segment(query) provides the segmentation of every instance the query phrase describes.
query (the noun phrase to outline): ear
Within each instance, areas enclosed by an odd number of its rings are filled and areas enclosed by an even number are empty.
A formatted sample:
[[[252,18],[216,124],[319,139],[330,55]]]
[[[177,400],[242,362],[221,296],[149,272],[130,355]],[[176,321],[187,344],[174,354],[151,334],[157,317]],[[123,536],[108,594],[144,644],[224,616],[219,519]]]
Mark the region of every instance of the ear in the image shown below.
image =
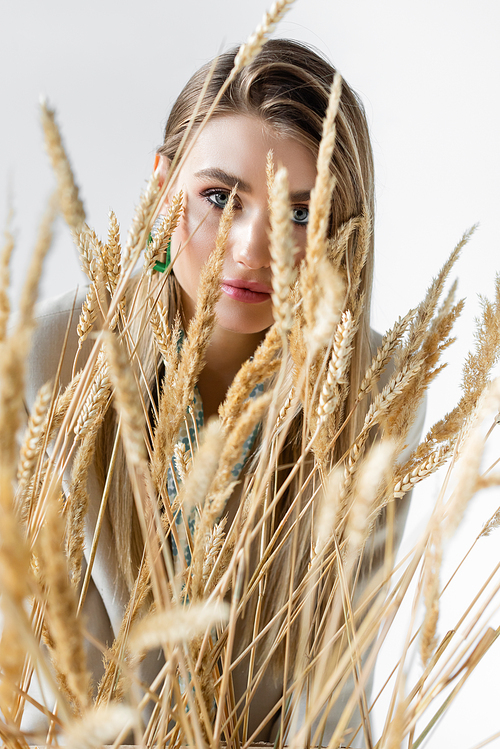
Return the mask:
[[[156,153],[154,161],[154,173],[159,175],[159,181],[160,187],[163,185],[168,173],[170,166],[170,160],[164,154]]]

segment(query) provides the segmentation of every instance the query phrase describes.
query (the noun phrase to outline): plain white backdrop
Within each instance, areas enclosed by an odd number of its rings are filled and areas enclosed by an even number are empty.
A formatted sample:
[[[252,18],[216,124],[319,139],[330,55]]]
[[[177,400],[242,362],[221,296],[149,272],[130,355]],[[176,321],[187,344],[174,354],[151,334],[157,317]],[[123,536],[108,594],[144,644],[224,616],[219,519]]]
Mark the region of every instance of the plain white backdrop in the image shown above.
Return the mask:
[[[460,370],[464,356],[473,343],[474,318],[479,310],[477,293],[492,295],[495,271],[500,270],[500,189],[499,106],[498,102],[500,7],[494,0],[420,0],[298,0],[275,34],[309,42],[329,57],[364,100],[371,129],[377,173],[376,266],[372,313],[373,327],[382,332],[422,298],[429,282],[464,231],[478,221],[480,226],[456,267],[459,296],[468,299],[462,319],[457,326],[458,341],[448,353],[450,365],[433,388],[428,403],[427,426],[453,407],[459,397]],[[108,209],[115,210],[125,235],[135,202],[148,177],[169,108],[189,74],[221,50],[244,40],[260,20],[267,0],[203,2],[199,0],[88,0],[84,4],[66,0],[0,0],[0,104],[0,221],[5,222],[9,200],[14,207],[17,244],[13,265],[14,297],[19,288],[35,238],[37,224],[53,186],[38,119],[38,98],[43,93],[56,109],[90,220],[100,235],[106,234]],[[428,741],[427,747],[469,749],[499,730],[500,655],[497,644]],[[497,535],[480,541],[445,596],[439,634],[454,626],[464,604],[499,558]],[[85,282],[67,229],[59,221],[56,240],[42,282],[41,296],[48,297]],[[443,581],[491,512],[500,504],[500,492],[494,491],[475,500],[459,533],[447,550]],[[415,492],[404,545],[415,539],[438,489],[440,478]],[[390,647],[379,658],[376,681],[383,683],[398,647]],[[376,726],[383,720],[383,706],[376,712]],[[420,671],[417,660],[408,682]],[[398,631],[402,642],[405,631],[402,621]]]

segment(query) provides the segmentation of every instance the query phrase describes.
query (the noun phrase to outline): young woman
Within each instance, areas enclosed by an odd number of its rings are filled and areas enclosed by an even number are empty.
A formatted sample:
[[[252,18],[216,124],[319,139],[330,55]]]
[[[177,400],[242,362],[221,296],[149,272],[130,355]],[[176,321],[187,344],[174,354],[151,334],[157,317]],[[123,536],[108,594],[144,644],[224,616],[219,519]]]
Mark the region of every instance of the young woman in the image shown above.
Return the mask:
[[[306,46],[286,40],[268,41],[253,61],[233,77],[207,123],[201,124],[234,67],[236,49],[201,68],[189,81],[172,108],[154,167],[166,190],[159,214],[167,214],[175,197],[182,189],[183,209],[171,240],[171,271],[164,278],[159,267],[150,283],[132,281],[127,309],[139,310],[128,328],[140,368],[143,403],[151,424],[151,444],[161,397],[172,384],[164,381],[165,370],[152,329],[145,323],[152,299],[159,299],[173,331],[180,315],[177,349],[181,352],[196,306],[201,270],[214,248],[222,212],[233,193],[234,214],[227,241],[214,329],[206,350],[186,422],[177,438],[191,454],[203,423],[216,416],[239,369],[256,353],[273,324],[273,283],[269,237],[269,152],[275,169],[284,165],[288,174],[296,269],[305,258],[311,194],[317,177],[317,160],[334,72],[331,65]],[[284,698],[283,662],[291,680],[294,657],[289,640],[278,635],[292,590],[297,591],[312,559],[310,534],[297,539],[291,532],[292,511],[307,508],[304,528],[313,528],[309,500],[317,487],[305,481],[304,470],[314,464],[313,450],[302,459],[307,441],[303,400],[319,396],[294,380],[300,347],[297,339],[284,349],[275,346],[268,375],[249,394],[254,398],[279,380],[279,409],[288,410],[270,484],[279,495],[268,530],[273,537],[275,554],[255,595],[250,595],[236,626],[232,683],[244,737],[268,739],[279,730]],[[336,141],[329,169],[334,180],[328,231],[331,242],[330,260],[344,282],[345,308],[352,311],[357,322],[349,368],[338,385],[342,398],[331,431],[339,433],[320,457],[323,468],[342,460],[356,438],[370,401],[356,402],[360,386],[378,341],[370,328],[370,300],[372,280],[374,191],[372,153],[363,107],[356,95],[343,80],[336,122]],[[88,626],[95,639],[110,645],[119,628],[144,555],[144,543],[123,448],[112,456],[118,418],[109,410],[101,435],[95,463],[86,480],[90,501],[86,534],[88,556],[97,521],[107,469],[114,463],[112,484],[85,604]],[[67,296],[46,306],[35,342],[30,381],[31,397],[54,370],[73,300]],[[230,524],[239,512],[260,460],[265,430],[256,425],[234,464],[232,494],[221,507]],[[172,463],[168,476],[169,490],[159,488],[159,507],[164,517],[173,506],[182,478]],[[374,575],[383,560],[384,532],[381,524],[370,553],[371,567],[361,565],[357,575],[362,580]],[[171,551],[189,560],[193,547],[171,532]],[[161,665],[153,653],[142,668],[143,679],[151,685]],[[68,381],[76,345],[69,337],[60,380]],[[345,700],[339,699],[329,713],[325,736],[332,732]],[[400,538],[406,505],[399,503],[392,547]],[[253,637],[257,610],[261,635],[253,654],[244,652]],[[102,671],[98,649],[89,653],[89,663],[96,679]],[[248,699],[248,686],[270,652],[269,657]],[[257,563],[253,544],[246,574],[251,575]],[[187,517],[188,530],[196,543],[197,521]],[[326,586],[317,605],[323,612],[329,600]],[[300,300],[295,296],[295,318],[301,320]],[[297,621],[289,631],[298,637]],[[341,694],[350,695],[349,683]],[[259,508],[254,523],[265,510]],[[415,432],[406,442],[415,442]]]

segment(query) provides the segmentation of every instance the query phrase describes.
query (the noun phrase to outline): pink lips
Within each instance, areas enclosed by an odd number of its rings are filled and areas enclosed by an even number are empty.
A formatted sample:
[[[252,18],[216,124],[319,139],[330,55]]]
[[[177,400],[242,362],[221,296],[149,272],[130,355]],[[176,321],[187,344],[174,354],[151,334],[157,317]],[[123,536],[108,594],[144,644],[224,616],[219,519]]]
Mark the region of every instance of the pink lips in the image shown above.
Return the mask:
[[[257,282],[234,279],[225,279],[221,285],[222,290],[229,296],[235,300],[250,303],[261,303],[269,300],[273,291],[271,287]]]

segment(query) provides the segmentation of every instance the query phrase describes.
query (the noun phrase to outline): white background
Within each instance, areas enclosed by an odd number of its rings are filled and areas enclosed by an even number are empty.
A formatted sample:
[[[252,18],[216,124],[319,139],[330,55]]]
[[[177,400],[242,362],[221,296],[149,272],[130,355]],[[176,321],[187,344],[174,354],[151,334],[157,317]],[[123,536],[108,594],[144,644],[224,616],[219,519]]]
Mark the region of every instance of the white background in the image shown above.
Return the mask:
[[[460,296],[468,298],[463,318],[457,326],[458,343],[447,353],[452,364],[440,377],[429,399],[428,426],[453,406],[458,400],[461,362],[473,342],[473,320],[478,311],[477,293],[492,295],[495,270],[500,269],[498,209],[500,198],[499,106],[498,102],[500,7],[494,0],[378,0],[298,0],[277,33],[309,42],[326,54],[363,98],[371,128],[377,169],[376,265],[372,325],[382,332],[421,299],[429,282],[465,229],[479,221],[480,227],[457,266]],[[264,0],[203,2],[199,0],[89,0],[82,2],[55,0],[0,0],[0,176],[0,221],[5,222],[8,195],[14,207],[17,247],[13,265],[16,294],[34,242],[36,226],[54,182],[43,149],[37,109],[38,96],[43,93],[56,108],[91,223],[101,235],[106,233],[108,209],[114,208],[125,234],[136,199],[148,176],[169,108],[189,74],[222,49],[245,39],[259,21],[268,3]],[[469,748],[500,729],[499,704],[500,659],[497,644],[426,745],[430,747]],[[464,604],[498,558],[498,536],[480,542],[445,599],[439,634],[453,626]],[[72,287],[83,280],[67,229],[59,222],[56,241],[41,285],[44,298]],[[500,503],[500,495],[495,490],[473,502],[461,531],[447,551],[443,580],[489,515]],[[434,482],[415,493],[405,544],[415,538],[439,483]],[[379,661],[377,680],[382,680],[398,648],[390,647]]]

